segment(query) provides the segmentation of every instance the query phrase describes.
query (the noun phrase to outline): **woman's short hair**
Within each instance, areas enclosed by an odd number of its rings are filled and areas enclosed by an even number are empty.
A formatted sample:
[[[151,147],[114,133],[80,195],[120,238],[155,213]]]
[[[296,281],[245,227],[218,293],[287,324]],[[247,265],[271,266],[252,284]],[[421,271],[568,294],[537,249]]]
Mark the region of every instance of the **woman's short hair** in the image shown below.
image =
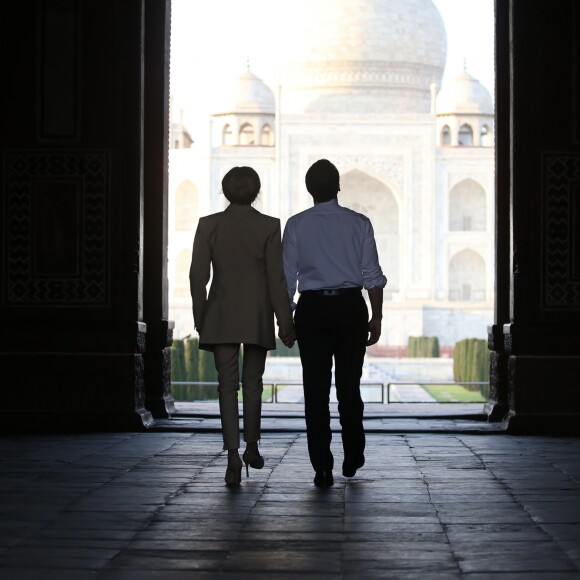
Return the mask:
[[[306,185],[308,191],[313,197],[315,202],[321,202],[328,201],[336,197],[337,193],[340,189],[340,177],[337,168],[329,161],[325,159],[321,159],[313,164],[308,170],[305,177]]]
[[[235,167],[228,171],[222,180],[222,191],[230,203],[245,205],[249,205],[256,199],[261,187],[260,179],[256,171],[252,168],[247,166]]]

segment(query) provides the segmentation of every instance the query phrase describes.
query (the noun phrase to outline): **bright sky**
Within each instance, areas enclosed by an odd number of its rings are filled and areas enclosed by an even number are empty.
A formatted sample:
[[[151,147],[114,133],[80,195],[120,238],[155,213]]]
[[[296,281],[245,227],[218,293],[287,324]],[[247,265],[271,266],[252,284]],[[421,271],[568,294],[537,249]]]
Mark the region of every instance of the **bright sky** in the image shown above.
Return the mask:
[[[276,4],[292,0],[216,0],[204,2],[197,0],[172,0],[171,90],[175,111],[183,108],[185,121],[194,138],[196,130],[205,131],[209,110],[220,90],[245,69],[249,57],[252,71],[259,76],[264,76],[268,63],[268,34],[274,34],[270,41],[275,40],[276,29],[284,23],[270,21]],[[447,33],[447,64],[443,81],[461,71],[466,60],[468,72],[482,82],[493,96],[494,75],[493,22],[493,0],[433,0],[443,18]]]

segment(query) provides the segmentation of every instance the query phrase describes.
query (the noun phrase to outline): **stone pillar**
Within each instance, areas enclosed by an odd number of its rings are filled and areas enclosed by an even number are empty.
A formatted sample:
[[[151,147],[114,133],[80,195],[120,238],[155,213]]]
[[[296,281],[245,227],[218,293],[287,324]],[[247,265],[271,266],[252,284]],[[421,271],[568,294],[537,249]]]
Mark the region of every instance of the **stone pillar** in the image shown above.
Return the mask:
[[[509,404],[509,427],[511,431],[532,432],[546,431],[575,432],[580,430],[580,245],[580,19],[580,9],[574,0],[536,1],[510,0],[511,69],[510,108],[510,170],[511,257],[509,321],[503,324],[503,348],[508,357],[507,387]],[[504,124],[498,123],[498,132],[509,130]]]
[[[144,318],[148,328],[145,361],[145,375],[146,407],[156,418],[167,417],[174,411],[174,401],[171,395],[171,358],[170,349],[173,339],[174,322],[168,319],[168,281],[167,277],[168,215],[167,188],[168,184],[169,104],[170,14],[170,3],[166,0],[148,0],[145,4],[145,49],[147,57],[145,61],[145,112],[144,189],[145,199],[144,212],[145,228],[144,251]]]
[[[510,321],[510,253],[511,249],[510,228],[510,187],[511,179],[510,156],[511,145],[510,88],[511,69],[510,48],[510,2],[503,0],[495,0],[496,28],[496,82],[495,93],[496,127],[502,127],[496,132],[495,151],[496,155],[495,192],[495,300],[494,323],[488,327],[488,344],[490,351],[490,384],[489,399],[485,408],[490,420],[495,422],[503,420],[508,412],[507,370],[508,356],[504,347],[503,325]]]
[[[143,168],[145,42],[143,0],[21,0],[0,5],[2,87],[0,105],[6,113],[0,138],[3,154],[1,178],[4,204],[0,219],[2,267],[0,294],[1,427],[25,430],[44,429],[137,429],[152,423],[152,416],[145,408],[145,352],[147,329],[143,316],[143,213],[144,193]]]

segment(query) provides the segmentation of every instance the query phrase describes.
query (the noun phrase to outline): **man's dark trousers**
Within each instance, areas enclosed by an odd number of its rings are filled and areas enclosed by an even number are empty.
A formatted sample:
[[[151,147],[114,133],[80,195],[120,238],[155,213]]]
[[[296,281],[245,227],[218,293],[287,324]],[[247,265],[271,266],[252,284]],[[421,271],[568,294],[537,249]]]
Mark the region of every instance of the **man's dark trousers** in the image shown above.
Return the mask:
[[[305,292],[301,294],[295,313],[295,324],[302,365],[308,447],[310,460],[315,471],[332,470],[334,461],[330,448],[332,436],[330,424],[329,399],[331,385],[333,357],[335,362],[335,378],[345,463],[362,466],[365,443],[363,424],[363,404],[360,393],[360,384],[368,334],[368,309],[360,291],[353,289],[346,294],[327,296]]]

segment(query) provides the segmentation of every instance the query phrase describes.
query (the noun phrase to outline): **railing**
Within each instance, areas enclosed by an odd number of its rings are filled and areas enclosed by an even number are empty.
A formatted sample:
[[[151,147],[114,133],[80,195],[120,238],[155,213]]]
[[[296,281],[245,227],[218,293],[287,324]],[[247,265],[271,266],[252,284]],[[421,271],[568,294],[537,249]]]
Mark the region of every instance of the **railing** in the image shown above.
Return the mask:
[[[271,394],[269,398],[263,402],[269,403],[286,404],[290,401],[282,402],[279,401],[278,396],[279,391],[288,386],[302,386],[303,382],[288,380],[280,383],[263,383],[264,388],[271,387]],[[177,381],[170,383],[173,385],[182,385],[186,386],[190,385],[207,386],[213,386],[217,387],[218,383],[216,382],[204,382],[182,381]],[[381,388],[381,400],[380,402],[384,404],[384,383],[374,382],[367,382],[361,381],[361,386],[373,386]],[[334,381],[331,386],[335,386]],[[372,401],[377,403],[380,401]]]
[[[395,401],[391,400],[391,386],[449,385],[472,386],[483,386],[489,384],[486,382],[464,382],[446,381],[442,380],[438,381],[430,381],[418,380],[416,381],[395,381],[383,382],[361,381],[361,387],[375,387],[380,388],[380,400],[366,401],[364,403],[373,404],[398,404],[403,403],[407,404],[424,403],[428,401]],[[290,386],[302,386],[303,383],[299,381],[286,381],[279,383],[263,383],[264,388],[271,387],[271,396],[262,402],[268,403],[287,404],[291,401],[280,402],[278,396],[279,391],[284,388]],[[175,381],[170,384],[175,385],[184,385],[213,386],[217,387],[218,383],[214,382]],[[457,402],[458,401],[437,401],[438,404],[445,404]],[[333,381],[332,386],[336,386]]]

